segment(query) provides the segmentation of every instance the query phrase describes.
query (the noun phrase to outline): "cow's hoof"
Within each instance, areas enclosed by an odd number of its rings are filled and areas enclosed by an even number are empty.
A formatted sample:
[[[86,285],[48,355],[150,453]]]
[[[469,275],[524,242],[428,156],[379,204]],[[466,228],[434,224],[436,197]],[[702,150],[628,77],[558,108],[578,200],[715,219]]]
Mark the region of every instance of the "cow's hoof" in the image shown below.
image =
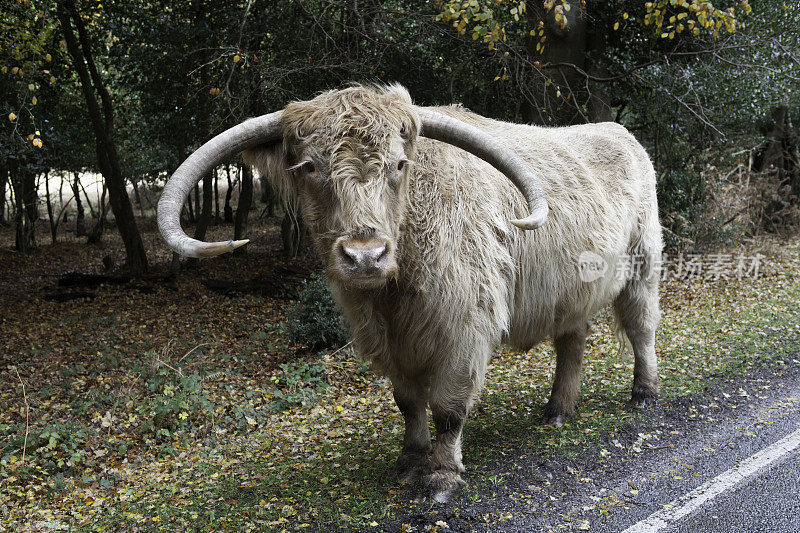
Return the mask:
[[[549,402],[545,407],[543,419],[543,424],[548,425],[561,426],[568,422],[572,418],[571,414],[552,408]]]
[[[429,462],[427,454],[423,452],[417,453],[402,453],[397,460],[395,471],[398,479],[402,484],[412,483],[421,477],[429,468]]]
[[[651,390],[651,389],[643,387],[634,387],[631,397],[628,403],[629,406],[635,409],[644,409],[655,405],[658,397],[658,393]]]
[[[466,485],[458,473],[450,471],[435,471],[422,478],[422,494],[426,497],[439,503],[446,503]]]

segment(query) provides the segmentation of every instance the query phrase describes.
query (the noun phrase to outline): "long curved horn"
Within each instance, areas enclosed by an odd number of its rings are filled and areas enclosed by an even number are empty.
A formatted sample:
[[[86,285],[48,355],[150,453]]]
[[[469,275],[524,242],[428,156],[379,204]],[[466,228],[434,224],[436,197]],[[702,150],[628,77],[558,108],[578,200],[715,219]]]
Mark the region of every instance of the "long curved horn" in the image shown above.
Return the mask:
[[[167,182],[159,200],[157,211],[158,226],[161,234],[171,249],[184,256],[199,258],[212,257],[230,251],[250,241],[244,240],[206,243],[189,237],[180,227],[180,213],[189,191],[208,173],[225,160],[240,152],[258,145],[276,141],[282,138],[282,128],[280,122],[282,111],[272,113],[248,120],[219,134],[207,142],[184,161]]]
[[[420,135],[459,147],[486,161],[505,174],[522,193],[528,202],[530,214],[523,219],[511,220],[511,223],[525,230],[535,229],[543,225],[547,218],[549,210],[545,194],[538,178],[524,161],[515,153],[488,134],[473,126],[430,109],[417,108],[422,124]]]

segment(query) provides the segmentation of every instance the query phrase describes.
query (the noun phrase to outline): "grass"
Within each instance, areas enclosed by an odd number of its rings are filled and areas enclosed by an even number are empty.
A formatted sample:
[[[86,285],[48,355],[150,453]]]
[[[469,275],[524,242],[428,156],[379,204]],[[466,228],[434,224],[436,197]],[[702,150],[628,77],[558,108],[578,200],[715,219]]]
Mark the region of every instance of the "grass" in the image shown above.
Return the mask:
[[[158,529],[285,530],[374,527],[408,512],[429,512],[427,504],[410,504],[406,491],[393,480],[392,469],[402,435],[402,419],[393,404],[388,381],[375,378],[346,352],[271,368],[267,378],[255,371],[259,361],[255,354],[274,338],[257,330],[232,353],[214,342],[192,354],[208,364],[185,367],[182,376],[197,376],[184,384],[169,368],[152,363],[161,353],[158,346],[136,345],[152,360],[117,357],[113,343],[98,347],[87,334],[79,343],[97,353],[98,368],[83,361],[62,366],[58,384],[29,383],[28,395],[39,397],[38,412],[45,412],[54,395],[79,412],[61,424],[37,425],[36,443],[27,470],[7,452],[3,457],[0,493],[20,507],[0,509],[4,525],[13,529],[24,524],[66,524],[85,530]],[[517,454],[510,469],[528,469],[534,458],[553,454],[578,454],[638,416],[625,407],[632,381],[632,358],[618,350],[610,317],[606,312],[597,318],[587,348],[580,405],[575,420],[560,428],[540,425],[541,408],[547,398],[555,362],[548,343],[524,353],[500,350],[491,364],[485,387],[467,423],[464,438],[464,462],[468,469],[465,502],[487,500],[512,474],[497,469],[500,454]],[[776,254],[774,268],[759,279],[665,284],[662,291],[663,318],[658,337],[662,397],[673,398],[701,391],[711,377],[743,372],[766,359],[791,357],[800,347],[800,292],[796,251]],[[164,402],[172,424],[151,427],[131,420],[135,416],[145,417],[153,401]],[[109,313],[93,321],[93,327],[111,330],[127,320],[123,313]],[[20,425],[0,424],[1,435],[19,434]],[[166,363],[171,364],[194,344],[185,344]],[[101,419],[113,410],[116,422],[105,428]],[[124,395],[110,393],[134,382],[140,383]],[[123,431],[129,421],[138,430]],[[3,402],[17,401],[6,392]],[[53,431],[56,441],[48,453]]]
[[[235,527],[262,526],[297,528],[307,524],[361,527],[389,518],[407,502],[395,496],[402,490],[391,481],[391,468],[401,430],[401,420],[391,408],[387,385],[381,382],[363,396],[349,396],[336,391],[305,417],[299,428],[290,421],[298,412],[286,418],[290,427],[281,428],[282,435],[245,444],[242,458],[251,482],[232,475],[219,480],[212,496],[203,495],[204,507],[191,512],[198,522]],[[632,361],[612,347],[610,356],[602,356],[601,349],[612,343],[611,323],[601,322],[588,354],[578,419],[561,429],[538,425],[539,409],[547,393],[553,365],[546,346],[527,353],[502,352],[495,361],[484,391],[465,432],[465,459],[472,484],[496,486],[503,482],[503,475],[486,468],[501,450],[528,449],[534,452],[577,453],[602,433],[637,416],[625,408],[632,374]],[[722,290],[684,314],[666,313],[661,332],[661,369],[663,395],[671,398],[701,390],[708,375],[741,371],[767,357],[782,356],[800,347],[799,314],[792,302],[800,301],[797,284],[773,290],[773,297],[762,299],[766,287],[749,287],[750,291]],[[174,516],[174,502],[155,495],[154,501],[171,502],[161,510]],[[224,465],[206,464],[206,475],[226,470]],[[780,339],[768,334],[769,330],[786,332]],[[374,409],[391,412],[373,418]],[[145,516],[145,508],[138,506],[136,516]],[[338,405],[347,406],[337,417]]]

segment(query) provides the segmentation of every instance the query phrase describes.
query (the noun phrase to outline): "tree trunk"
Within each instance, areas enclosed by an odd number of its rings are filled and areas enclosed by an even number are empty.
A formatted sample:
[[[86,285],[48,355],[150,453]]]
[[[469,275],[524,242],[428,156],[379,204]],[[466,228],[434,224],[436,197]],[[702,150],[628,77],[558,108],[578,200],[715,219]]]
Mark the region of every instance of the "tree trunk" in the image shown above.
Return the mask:
[[[264,176],[259,176],[259,180],[261,189],[261,202],[266,204],[267,217],[273,217],[274,213],[275,195],[268,179]]]
[[[194,200],[195,214],[195,218],[194,222],[200,221],[201,213],[200,190],[199,184],[195,184],[194,189]]]
[[[93,227],[87,234],[88,238],[87,242],[91,244],[100,244],[101,242],[105,227],[107,211],[106,206],[106,199],[107,187],[104,183],[98,205],[98,215],[97,220]]]
[[[39,219],[38,206],[38,197],[36,183],[36,173],[31,171],[20,172],[23,179],[22,183],[23,187],[23,199],[27,218],[33,223]]]
[[[84,194],[84,197],[89,208],[90,216],[92,218],[98,218],[98,215],[95,213],[93,205],[87,192],[81,181],[80,181],[78,177],[78,173],[76,171],[75,175],[76,177],[76,181],[80,187],[80,188]]]
[[[607,47],[610,23],[589,18],[587,33],[588,47],[592,54],[585,58],[588,74],[595,78],[610,78],[610,72],[607,67],[602,61]],[[590,122],[604,122],[612,120],[612,104],[608,83],[594,80],[588,80],[588,91],[587,117]]]
[[[73,192],[76,203],[76,237],[86,236],[85,217],[83,206],[80,197],[80,188],[79,173],[74,171],[74,181],[72,185]]]
[[[218,186],[219,176],[219,172],[215,168],[214,175],[214,208],[215,212],[214,216],[215,224],[219,224],[220,220],[219,192]]]
[[[532,61],[537,61],[542,65],[541,76],[534,72],[533,86],[529,90],[521,110],[524,119],[528,122],[550,125],[568,125],[588,122],[581,109],[585,98],[585,78],[578,69],[585,70],[586,32],[586,12],[575,2],[572,9],[564,14],[566,23],[563,28],[555,19],[555,6],[547,11],[541,2],[529,2],[527,11],[529,32],[533,31],[538,33],[528,38],[528,54]],[[546,38],[542,52],[535,50],[539,41],[538,32],[541,27]]]
[[[58,193],[59,197],[59,206],[63,206],[64,205],[63,196],[63,192],[64,174],[60,172],[60,180]]]
[[[253,189],[253,177],[249,165],[242,165],[239,167],[240,185],[240,195],[234,222],[234,239],[239,240],[245,238],[247,231],[249,211],[252,203]],[[235,256],[244,256],[248,253],[246,252],[247,244],[238,248],[233,252]]]
[[[33,220],[29,218],[29,210],[26,208],[24,198],[24,184],[27,179],[25,170],[16,166],[11,169],[11,182],[14,189],[14,194],[16,203],[15,216],[16,214],[15,227],[15,249],[19,252],[25,254],[31,251],[35,245],[34,224]]]
[[[22,187],[18,177],[12,175],[12,183],[15,189],[15,196],[16,204],[15,209],[16,213],[15,228],[15,250],[24,254],[28,252],[32,246],[28,239],[28,224],[27,215],[22,198]]]
[[[791,119],[788,107],[784,106],[777,106],[771,110],[771,120],[760,130],[767,138],[766,142],[759,148],[753,159],[753,171],[764,171],[773,167],[777,173],[780,181],[785,181],[792,186],[792,191],[795,195],[800,194],[800,157],[798,153],[797,139]]]
[[[771,195],[764,211],[765,215],[763,223],[768,231],[775,231],[794,222],[792,205],[797,205],[800,197],[800,156],[798,152],[797,137],[794,131],[788,107],[778,106],[772,109],[770,120],[762,126],[761,132],[767,139],[755,152],[751,158],[751,171],[764,173],[769,176]]]
[[[131,178],[131,181],[134,192],[134,197],[136,205],[140,208],[140,214],[141,218],[145,218],[145,214],[143,204],[141,193],[139,186],[140,180],[137,178]]]
[[[146,272],[148,266],[146,252],[138,230],[118,158],[114,136],[112,100],[107,89],[103,84],[91,53],[89,40],[83,20],[75,7],[74,0],[59,0],[57,12],[73,67],[78,75],[95,135],[99,167],[109,190],[111,206],[115,216],[117,226],[125,246],[128,269],[132,275],[137,277]],[[77,40],[73,28],[73,22],[78,33]],[[101,97],[98,104],[96,93]]]
[[[233,222],[233,211],[231,205],[231,198],[233,189],[233,185],[231,179],[230,166],[228,163],[226,167],[227,189],[224,207],[224,222]]]
[[[6,197],[6,185],[8,181],[8,170],[6,166],[0,163],[0,225],[5,225],[6,223],[5,211]]]
[[[213,170],[212,172],[204,176],[202,182],[202,209],[198,224],[195,230],[195,234],[194,238],[198,240],[204,240],[212,215],[212,195],[213,191],[212,176],[214,172]]]
[[[212,214],[212,177],[214,170],[203,177],[202,209],[194,234],[194,239],[202,241],[205,239],[208,227]],[[189,259],[188,263],[195,266],[197,259]]]
[[[186,203],[188,222],[191,223],[195,223],[196,221],[191,192],[187,196]]]
[[[173,252],[169,270],[169,279],[174,280],[176,279],[178,274],[180,270],[180,256],[177,252]]]
[[[15,166],[13,164],[9,166],[8,175],[8,179],[9,199],[8,206],[9,222],[11,217],[15,216],[15,211],[17,203],[16,200],[16,188],[14,174],[13,174]]]
[[[50,196],[49,177],[46,172],[44,175],[46,198],[46,204],[51,235],[52,244],[56,244],[57,240],[57,233],[58,223],[55,219],[52,205],[52,201]]]

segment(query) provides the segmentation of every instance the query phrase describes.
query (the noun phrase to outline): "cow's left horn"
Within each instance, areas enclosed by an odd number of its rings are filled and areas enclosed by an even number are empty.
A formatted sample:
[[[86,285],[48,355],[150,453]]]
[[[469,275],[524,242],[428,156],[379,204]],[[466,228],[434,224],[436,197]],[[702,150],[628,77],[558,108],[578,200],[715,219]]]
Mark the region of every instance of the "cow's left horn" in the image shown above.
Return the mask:
[[[231,156],[258,145],[277,141],[282,138],[282,129],[280,119],[282,111],[272,113],[248,120],[217,135],[206,143],[186,159],[178,168],[166,184],[158,203],[157,216],[160,233],[171,249],[184,256],[199,258],[212,257],[232,250],[247,243],[248,240],[229,241],[206,243],[192,238],[185,234],[180,225],[180,213],[189,191],[208,173]]]
[[[430,109],[418,108],[419,115],[422,122],[421,135],[459,147],[486,161],[506,175],[522,193],[528,202],[530,214],[525,218],[510,221],[514,225],[527,230],[538,228],[546,221],[549,210],[545,194],[538,178],[526,163],[515,153],[488,134],[473,126]]]

